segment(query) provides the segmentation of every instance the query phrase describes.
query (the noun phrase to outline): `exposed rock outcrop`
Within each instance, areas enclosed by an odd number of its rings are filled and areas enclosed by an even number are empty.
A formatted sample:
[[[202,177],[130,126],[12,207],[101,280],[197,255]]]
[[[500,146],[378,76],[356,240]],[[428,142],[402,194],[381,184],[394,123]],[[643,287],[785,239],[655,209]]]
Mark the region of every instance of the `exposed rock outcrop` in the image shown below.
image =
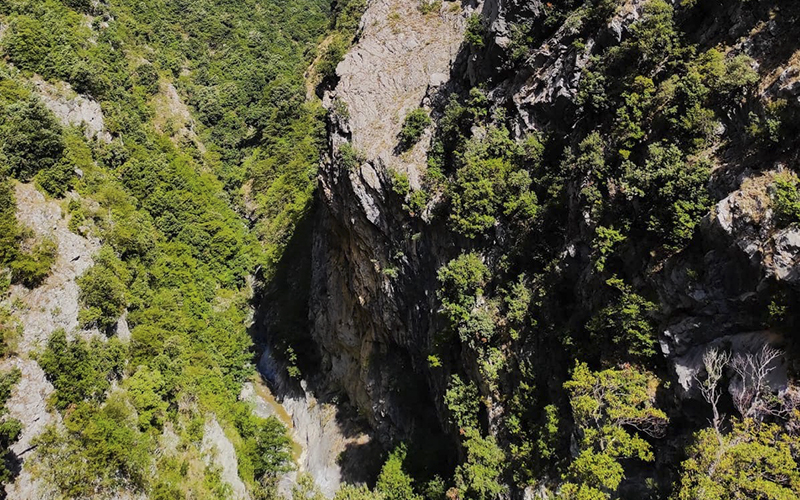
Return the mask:
[[[32,290],[20,285],[12,286],[8,300],[9,304],[16,305],[15,315],[22,327],[22,333],[15,346],[16,355],[8,360],[3,368],[18,367],[21,372],[21,378],[7,404],[10,416],[22,422],[22,432],[18,441],[12,446],[12,450],[22,462],[23,468],[15,482],[6,488],[9,499],[43,499],[43,484],[32,479],[30,472],[24,465],[33,438],[40,434],[48,424],[61,421],[58,413],[48,409],[47,400],[54,389],[37,363],[28,357],[33,353],[41,349],[51,333],[60,327],[71,333],[78,329],[79,289],[75,279],[93,265],[92,256],[101,247],[98,240],[73,234],[68,228],[68,219],[64,217],[59,203],[54,200],[48,200],[31,184],[16,184],[15,191],[17,206],[17,218],[22,225],[32,230],[37,238],[51,238],[57,243],[58,251],[51,273],[41,285]]]
[[[337,67],[338,84],[334,92],[327,98],[341,101],[346,107],[348,114],[339,140],[349,139],[352,145],[364,154],[369,163],[407,173],[412,183],[418,186],[418,177],[425,164],[425,141],[405,154],[397,154],[398,137],[404,118],[408,113],[424,104],[423,99],[428,91],[445,83],[463,40],[465,13],[458,2],[447,2],[437,12],[421,13],[419,2],[405,2],[394,0],[373,0],[361,19],[362,33],[357,43]]]
[[[250,496],[245,485],[239,476],[237,455],[233,444],[226,435],[215,416],[205,422],[202,446],[202,451],[206,464],[212,464],[220,469],[222,481],[231,487],[233,500],[249,500]]]
[[[315,337],[323,352],[325,370],[333,384],[343,390],[376,427],[383,438],[412,431],[414,419],[400,401],[404,386],[411,390],[423,372],[423,352],[428,348],[434,297],[426,294],[433,271],[444,256],[429,250],[436,245],[434,241],[413,242],[391,191],[390,170],[406,174],[412,186],[419,186],[425,163],[429,135],[408,152],[398,150],[398,136],[406,113],[429,102],[425,98],[445,86],[462,43],[466,16],[472,8],[446,1],[437,12],[422,14],[417,3],[394,0],[371,1],[362,19],[362,33],[356,45],[337,68],[339,84],[326,100],[334,111],[330,137],[331,159],[322,166],[320,191],[323,203],[314,238],[311,313]],[[349,141],[365,161],[350,171],[336,160],[340,146]],[[342,102],[347,113],[337,112],[342,106]],[[399,269],[399,278],[391,271]]]
[[[96,238],[80,236],[70,231],[68,227],[68,218],[64,217],[60,204],[54,200],[48,200],[31,184],[18,184],[16,188],[17,218],[22,225],[31,229],[40,238],[50,238],[54,240],[58,249],[57,257],[51,273],[40,286],[30,290],[21,285],[12,286],[9,300],[13,303],[18,300],[26,306],[16,313],[23,326],[24,334],[19,343],[18,352],[25,354],[42,347],[50,334],[59,327],[69,332],[78,329],[79,289],[75,280],[93,265],[93,255],[100,249],[100,243]]]
[[[33,82],[37,94],[45,105],[56,117],[63,126],[84,126],[85,136],[91,140],[96,139],[106,142],[110,142],[112,138],[110,133],[106,130],[104,118],[100,104],[88,96],[77,94],[70,85],[64,82],[53,84],[36,77]]]
[[[352,415],[342,416],[347,407],[320,400],[309,391],[305,381],[298,383],[287,376],[284,367],[277,362],[267,347],[258,364],[259,371],[269,383],[269,387],[251,383],[246,384],[241,398],[252,402],[256,413],[261,417],[274,416],[283,422],[289,430],[291,438],[299,448],[296,452],[297,469],[284,476],[279,483],[279,493],[289,496],[299,473],[308,473],[325,496],[332,498],[343,480],[350,482],[365,481],[374,470],[381,450],[376,446],[371,437]]]

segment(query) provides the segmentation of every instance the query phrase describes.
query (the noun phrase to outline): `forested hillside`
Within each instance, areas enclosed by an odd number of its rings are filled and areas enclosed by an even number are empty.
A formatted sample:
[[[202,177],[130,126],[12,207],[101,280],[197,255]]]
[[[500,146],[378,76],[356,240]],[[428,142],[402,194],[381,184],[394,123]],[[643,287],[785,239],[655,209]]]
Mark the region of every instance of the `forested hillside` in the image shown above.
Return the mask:
[[[165,499],[240,497],[219,462],[204,460],[208,427],[218,421],[236,452],[231,469],[253,499],[272,496],[277,476],[293,466],[284,426],[275,419],[258,418],[239,397],[243,382],[255,376],[253,344],[248,328],[254,276],[269,276],[297,219],[308,210],[314,187],[323,127],[321,106],[312,94],[308,99],[305,71],[317,55],[317,44],[333,32],[346,44],[359,14],[358,6],[332,5],[323,1],[133,1],[13,0],[0,5],[0,201],[2,213],[0,329],[6,368],[34,358],[53,388],[46,402],[54,421],[21,452],[7,451],[20,434],[21,422],[5,415],[0,431],[6,456],[3,483],[13,484],[21,463],[39,482],[33,490],[13,490],[18,498],[41,498],[51,493],[68,498],[128,496]],[[59,207],[71,233],[98,246],[94,255],[69,255],[50,227],[28,227],[15,214],[15,193],[25,193],[18,183],[32,183]],[[79,278],[77,324],[40,332],[39,343],[32,343],[28,318],[40,313],[48,326],[57,325],[69,303],[63,290],[52,285],[69,259],[94,262]],[[38,289],[65,298],[51,310],[20,300]],[[3,402],[21,374],[17,368],[3,374]]]
[[[800,129],[800,6],[778,0],[464,0],[6,0],[0,4],[0,400],[1,498],[39,498],[378,500],[800,499],[800,397],[796,331],[800,291],[800,188],[797,146]]]

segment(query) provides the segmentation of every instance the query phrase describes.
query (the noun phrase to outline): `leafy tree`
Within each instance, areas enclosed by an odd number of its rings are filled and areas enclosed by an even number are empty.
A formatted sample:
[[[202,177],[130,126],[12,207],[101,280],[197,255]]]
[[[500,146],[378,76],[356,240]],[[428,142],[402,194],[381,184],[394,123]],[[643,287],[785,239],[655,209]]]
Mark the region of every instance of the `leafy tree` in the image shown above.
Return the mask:
[[[538,201],[536,195],[530,190],[532,181],[529,173],[516,165],[525,158],[524,150],[511,140],[507,129],[490,127],[485,137],[474,139],[468,142],[462,159],[463,165],[456,172],[455,177],[447,189],[450,200],[450,221],[454,230],[472,239],[486,233],[503,215],[523,228],[528,228],[538,215]]]
[[[655,354],[656,335],[652,322],[648,316],[654,312],[656,306],[636,293],[619,278],[609,278],[606,283],[613,291],[614,297],[610,304],[600,310],[587,324],[587,328],[592,336],[600,343],[610,341],[614,345],[615,352],[639,357],[648,357]]]
[[[407,474],[403,467],[407,454],[407,450],[404,445],[400,445],[391,453],[385,462],[378,477],[376,485],[376,491],[380,493],[385,500],[422,500],[421,496],[415,493],[413,481],[412,477]]]
[[[128,303],[128,295],[126,287],[130,279],[129,274],[124,264],[114,254],[110,248],[104,246],[95,258],[96,264],[77,280],[80,290],[79,298],[84,308],[79,314],[79,319],[84,326],[96,326],[101,329],[107,330],[116,325],[118,319]]]
[[[384,500],[385,496],[379,491],[370,491],[368,487],[362,484],[357,486],[345,483],[344,482],[334,496],[334,500]]]
[[[110,386],[110,380],[121,375],[126,350],[117,338],[105,342],[95,337],[90,343],[81,338],[69,341],[63,329],[58,329],[50,336],[45,350],[37,360],[54,387],[53,402],[57,408],[62,409],[85,400],[102,401],[105,392]],[[141,385],[141,376],[133,382],[134,386]]]
[[[336,78],[336,68],[343,59],[349,47],[349,42],[344,35],[334,35],[322,55],[316,69],[323,81]]]
[[[477,253],[464,253],[438,270],[437,276],[440,286],[438,295],[442,303],[443,310],[453,324],[468,320],[477,297],[483,293],[482,289],[489,277],[489,271]]]
[[[453,423],[461,429],[470,428],[478,428],[479,424],[478,417],[480,400],[480,396],[477,388],[473,382],[464,383],[457,374],[453,374],[444,397],[445,403],[452,416]]]
[[[800,490],[800,469],[798,465],[798,441],[796,436],[774,423],[759,423],[748,419],[742,422],[735,422],[731,431],[721,437],[714,428],[703,429],[697,433],[688,451],[689,458],[683,462],[681,478],[674,496],[675,500],[687,500],[699,498],[711,500],[736,499],[748,499],[775,500],[795,498]]]
[[[468,427],[465,431],[464,445],[467,455],[466,462],[456,468],[455,475],[456,486],[463,498],[473,500],[489,500],[497,497],[505,488],[501,481],[501,476],[506,458],[505,454],[496,442],[493,436],[482,437],[477,429]]]
[[[608,258],[613,252],[616,245],[625,241],[626,236],[619,231],[611,227],[598,226],[595,231],[596,235],[593,243],[593,247],[597,255],[595,262],[595,269],[598,271],[603,271]]]
[[[654,437],[662,436],[667,423],[666,414],[654,406],[655,395],[659,380],[649,372],[641,372],[630,366],[593,373],[585,363],[577,363],[570,380],[563,385],[568,392],[576,430],[576,436],[580,452],[570,465],[565,476],[566,482],[563,489],[563,497],[572,499],[607,498],[615,491],[624,477],[624,471],[621,460],[634,459],[649,462],[654,459],[651,445],[639,433]]]
[[[66,497],[83,497],[100,494],[109,495],[122,489],[141,491],[146,487],[149,477],[149,461],[150,439],[138,430],[135,414],[121,393],[117,392],[109,397],[106,403],[100,406],[95,403],[80,402],[64,419],[64,430],[52,425],[34,439],[40,473]]]
[[[65,147],[61,127],[52,114],[38,99],[32,98],[27,100],[13,104],[9,107],[7,119],[0,129],[0,134],[3,138],[2,152],[5,154],[11,174],[23,180],[30,180],[38,171],[56,168],[62,156]]]
[[[632,148],[645,137],[648,123],[648,116],[654,103],[654,97],[656,90],[653,80],[640,75],[636,77],[630,89],[622,94],[625,105],[617,110],[617,124],[616,131],[619,136],[620,143],[627,148]],[[594,140],[598,140],[599,136],[595,133],[591,136]]]
[[[168,404],[164,399],[166,386],[161,374],[157,369],[153,370],[145,366],[140,366],[132,376],[126,379],[124,384],[131,402],[137,411],[139,427],[142,431],[146,431],[152,427],[160,428],[165,421]]]
[[[257,479],[265,478],[274,479],[280,474],[292,470],[291,440],[287,434],[284,426],[274,416],[266,419],[258,419],[256,426],[256,430],[252,439],[254,462],[254,474]]]
[[[641,20],[631,26],[631,39],[628,43],[631,48],[635,50],[637,54],[641,56],[641,60],[649,67],[654,67],[675,52],[679,46],[673,14],[675,9],[669,3],[663,0],[650,0],[645,4]]]
[[[676,145],[653,144],[648,149],[648,158],[643,169],[629,163],[623,181],[626,190],[631,197],[640,198],[648,197],[649,202],[642,212],[641,216],[647,228],[673,248],[680,248],[692,238],[696,225],[708,209],[711,202],[706,185],[711,171],[707,162],[698,160],[688,161]]]
[[[581,184],[580,194],[581,202],[590,210],[590,214],[595,218],[599,217],[602,207],[602,197],[601,186],[606,182],[610,170],[605,158],[605,143],[597,132],[591,134],[581,141],[578,146],[577,155],[569,153],[562,165],[564,179],[569,179]]]

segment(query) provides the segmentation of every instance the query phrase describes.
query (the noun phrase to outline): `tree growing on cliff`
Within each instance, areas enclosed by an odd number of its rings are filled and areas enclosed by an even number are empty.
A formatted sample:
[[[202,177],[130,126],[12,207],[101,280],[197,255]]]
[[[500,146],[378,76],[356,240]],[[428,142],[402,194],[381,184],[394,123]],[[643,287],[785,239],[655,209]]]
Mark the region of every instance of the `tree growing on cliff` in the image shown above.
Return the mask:
[[[621,461],[632,459],[648,462],[654,461],[652,446],[641,434],[657,439],[663,435],[668,422],[666,414],[654,405],[658,379],[651,373],[638,370],[630,365],[593,373],[585,363],[577,363],[571,379],[563,385],[569,393],[579,453],[569,466],[564,477],[566,481],[562,489],[562,497],[566,499],[597,499],[610,498],[626,475]]]
[[[654,304],[634,292],[631,287],[615,276],[607,281],[612,297],[609,304],[604,307],[594,315],[587,325],[587,329],[592,337],[599,342],[610,343],[615,346],[612,351],[612,356],[620,354],[643,358],[655,355],[655,331],[650,316],[656,308]]]
[[[405,150],[409,149],[415,145],[419,140],[427,127],[431,125],[431,120],[427,112],[422,108],[417,108],[409,113],[404,120],[402,128],[399,134],[400,147]]]
[[[459,493],[464,499],[473,500],[490,500],[495,498],[506,489],[501,480],[501,476],[504,470],[506,457],[505,453],[499,446],[493,436],[482,437],[478,428],[469,428],[464,431],[464,447],[466,451],[466,461],[455,470],[455,480]]]
[[[797,436],[774,423],[760,423],[748,419],[734,422],[733,429],[723,436],[711,428],[704,429],[695,436],[694,444],[688,449],[688,459],[681,464],[683,469],[674,500],[696,500],[760,499],[779,500],[797,498],[800,487],[800,441]]]
[[[376,489],[386,500],[422,500],[422,497],[415,492],[414,484],[414,480],[404,469],[404,465],[407,455],[407,450],[405,445],[400,445],[390,454],[383,466],[377,480]]]

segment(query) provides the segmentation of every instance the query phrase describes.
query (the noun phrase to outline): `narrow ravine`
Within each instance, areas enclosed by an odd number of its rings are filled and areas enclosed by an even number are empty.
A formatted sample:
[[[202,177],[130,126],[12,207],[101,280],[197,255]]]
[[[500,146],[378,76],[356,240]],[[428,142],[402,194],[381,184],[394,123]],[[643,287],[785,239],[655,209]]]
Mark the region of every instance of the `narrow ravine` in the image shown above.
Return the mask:
[[[282,365],[274,356],[271,348],[262,345],[263,350],[258,364],[259,378],[245,384],[241,398],[254,404],[254,412],[261,417],[274,416],[286,426],[293,442],[292,448],[296,469],[283,477],[279,484],[279,493],[290,496],[299,474],[309,474],[324,495],[329,498],[333,496],[342,482],[356,482],[368,479],[359,475],[358,471],[363,469],[364,454],[380,455],[380,448],[368,433],[366,427],[358,423],[356,414],[333,398],[317,398],[305,380],[296,381],[290,378]]]

